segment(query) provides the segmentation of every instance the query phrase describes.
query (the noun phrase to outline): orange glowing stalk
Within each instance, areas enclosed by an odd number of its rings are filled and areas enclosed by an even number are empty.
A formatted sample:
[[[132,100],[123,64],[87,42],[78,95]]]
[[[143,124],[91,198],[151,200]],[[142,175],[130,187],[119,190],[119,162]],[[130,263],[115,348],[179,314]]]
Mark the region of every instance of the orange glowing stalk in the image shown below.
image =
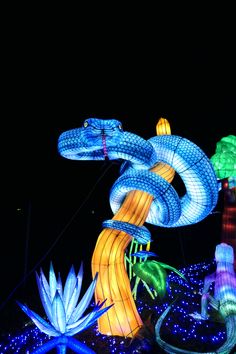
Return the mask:
[[[131,241],[132,237],[125,232],[105,227],[99,236],[93,253],[91,265],[93,278],[98,271],[99,275],[98,282],[95,291],[95,298],[96,302],[106,300],[106,306],[114,304],[102,317],[98,319],[98,328],[100,333],[108,335],[129,337],[133,337],[142,325],[142,320],[137,310],[136,305],[131,292],[130,282],[125,265],[125,250]],[[153,198],[150,194],[139,190],[135,190],[128,193],[122,205],[116,214],[114,215],[113,220],[131,223],[138,226],[142,226],[146,220]],[[159,163],[150,170],[160,175],[170,183],[174,178],[175,170],[168,165],[163,163]],[[171,134],[170,125],[166,119],[160,118],[156,127],[157,135]]]

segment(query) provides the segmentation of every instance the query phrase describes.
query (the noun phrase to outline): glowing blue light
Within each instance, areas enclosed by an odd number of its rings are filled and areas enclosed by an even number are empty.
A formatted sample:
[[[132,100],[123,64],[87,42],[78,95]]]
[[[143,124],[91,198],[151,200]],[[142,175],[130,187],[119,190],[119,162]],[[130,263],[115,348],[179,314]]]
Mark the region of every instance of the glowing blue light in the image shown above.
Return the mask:
[[[109,309],[112,305],[103,308],[104,302],[96,304],[91,312],[84,315],[92,299],[97,281],[98,273],[95,276],[89,287],[77,305],[81,291],[83,274],[83,264],[82,262],[77,276],[75,272],[73,265],[69,272],[63,289],[60,273],[57,280],[51,261],[49,273],[49,280],[48,282],[41,268],[40,275],[36,274],[37,283],[41,301],[48,319],[47,321],[33,311],[28,308],[28,306],[17,302],[20,307],[41,331],[51,337],[56,337],[50,340],[38,349],[35,349],[31,354],[45,353],[56,347],[60,354],[65,353],[67,347],[71,349],[76,353],[95,353],[85,345],[72,337],[74,335],[86,329],[96,322],[99,317]]]

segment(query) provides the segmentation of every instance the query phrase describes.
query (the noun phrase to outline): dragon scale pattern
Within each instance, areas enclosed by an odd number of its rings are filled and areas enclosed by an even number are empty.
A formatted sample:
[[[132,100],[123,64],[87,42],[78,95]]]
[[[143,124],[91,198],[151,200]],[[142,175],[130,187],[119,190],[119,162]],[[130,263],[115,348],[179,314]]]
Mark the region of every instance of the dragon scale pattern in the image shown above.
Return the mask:
[[[140,243],[144,244],[150,241],[151,237],[147,228],[143,226],[145,222],[163,227],[179,227],[199,222],[212,212],[217,202],[218,194],[217,179],[211,163],[205,154],[197,145],[182,137],[171,135],[159,135],[147,140],[132,133],[124,132],[120,121],[113,119],[106,120],[94,118],[85,119],[82,127],[69,130],[62,133],[58,140],[58,150],[60,155],[71,160],[121,160],[120,175],[112,187],[110,193],[110,205],[114,215],[113,219],[102,222],[104,228],[99,236],[95,247],[92,259],[92,271],[93,275],[98,272],[99,276],[95,294],[96,301],[102,302],[106,298],[106,305],[115,304],[98,321],[99,332],[107,334],[133,337],[142,325],[142,321],[137,310],[130,288],[130,283],[124,263],[125,251],[133,236]],[[184,184],[186,192],[181,198],[171,184],[176,170]]]
[[[105,120],[90,118],[85,121],[83,127],[70,130],[60,134],[58,145],[59,153],[66,158],[74,160],[104,160],[104,145],[101,135],[105,135],[107,153],[110,160],[124,160],[120,170],[121,174],[112,187],[110,194],[110,204],[114,214],[118,211],[128,192],[132,190],[141,190],[150,194],[154,197],[146,222],[163,227],[174,227],[183,226],[199,222],[211,212],[217,203],[218,195],[218,188],[217,179],[213,168],[208,158],[200,148],[188,139],[173,135],[166,135],[156,136],[146,141],[135,134],[123,131],[121,123],[115,119]],[[160,162],[164,163],[172,167],[182,179],[186,189],[186,194],[180,198],[170,183],[160,176],[149,170]]]

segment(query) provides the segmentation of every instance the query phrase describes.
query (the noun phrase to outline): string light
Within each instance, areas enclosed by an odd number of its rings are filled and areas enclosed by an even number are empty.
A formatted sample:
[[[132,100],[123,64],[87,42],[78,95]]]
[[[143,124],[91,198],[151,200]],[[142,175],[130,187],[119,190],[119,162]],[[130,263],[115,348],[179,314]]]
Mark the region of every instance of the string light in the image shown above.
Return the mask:
[[[188,349],[196,347],[206,350],[213,350],[223,344],[226,339],[226,335],[224,323],[209,321],[196,321],[187,314],[195,311],[199,311],[200,305],[200,295],[199,293],[202,289],[204,277],[215,269],[215,261],[203,262],[185,267],[179,270],[189,279],[187,283],[172,271],[168,276],[168,280],[170,284],[170,290],[163,301],[153,300],[147,295],[145,299],[141,299],[142,289],[137,304],[138,311],[142,314],[146,311],[152,311],[155,315],[158,318],[172,301],[179,297],[171,313],[166,319],[166,324],[163,328],[162,337],[169,340],[176,344],[183,345]],[[11,334],[4,336],[0,345],[0,354],[13,354],[25,352],[38,348],[51,339],[49,337],[38,330],[40,329],[32,327],[23,328],[17,335]],[[120,354],[127,353],[130,339],[114,336],[109,336],[101,334],[98,329],[96,324],[87,331],[80,333],[80,341],[96,351],[96,347],[103,346],[103,354],[111,353]]]

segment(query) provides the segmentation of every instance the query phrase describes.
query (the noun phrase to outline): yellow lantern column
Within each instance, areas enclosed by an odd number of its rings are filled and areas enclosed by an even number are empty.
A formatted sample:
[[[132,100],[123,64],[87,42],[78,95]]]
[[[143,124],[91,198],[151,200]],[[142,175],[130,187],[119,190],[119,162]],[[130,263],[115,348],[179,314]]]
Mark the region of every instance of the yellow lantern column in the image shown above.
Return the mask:
[[[95,298],[96,302],[106,300],[105,307],[114,304],[105,314],[98,319],[98,329],[100,333],[108,335],[129,337],[133,337],[143,324],[142,320],[137,310],[136,305],[131,292],[130,282],[125,265],[125,251],[131,240],[131,236],[124,232],[108,228],[104,228],[99,236],[93,253],[91,265],[93,278],[97,272],[99,273],[97,285],[95,291]],[[114,215],[113,220],[117,220],[130,223],[139,226],[143,225],[147,217],[153,198],[151,194],[141,191],[135,190],[128,193],[122,205],[116,214]],[[163,163],[159,163],[150,170],[160,175],[170,183],[173,180],[175,172],[170,166]],[[160,118],[156,126],[157,135],[171,134],[170,125],[166,119]]]

